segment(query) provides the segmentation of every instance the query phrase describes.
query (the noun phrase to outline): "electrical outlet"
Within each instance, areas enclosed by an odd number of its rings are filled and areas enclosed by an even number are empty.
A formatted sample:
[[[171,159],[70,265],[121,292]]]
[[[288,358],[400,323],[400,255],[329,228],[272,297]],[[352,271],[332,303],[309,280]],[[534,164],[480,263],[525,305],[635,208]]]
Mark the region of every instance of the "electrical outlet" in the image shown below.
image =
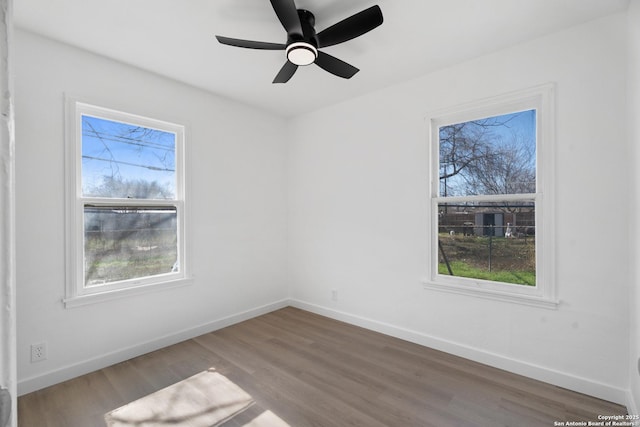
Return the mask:
[[[332,289],[331,292],[331,300],[334,301],[338,301],[338,291],[336,289]]]
[[[48,359],[47,358],[47,349],[45,341],[40,343],[32,344],[31,347],[31,362],[37,362]]]

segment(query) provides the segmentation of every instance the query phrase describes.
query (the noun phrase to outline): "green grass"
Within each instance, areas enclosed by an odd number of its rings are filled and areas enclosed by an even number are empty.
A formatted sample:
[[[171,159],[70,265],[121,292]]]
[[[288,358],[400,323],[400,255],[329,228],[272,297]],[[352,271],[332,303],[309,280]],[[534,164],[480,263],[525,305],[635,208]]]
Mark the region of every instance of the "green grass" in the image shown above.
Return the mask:
[[[454,276],[522,285],[536,286],[535,238],[527,237],[510,239],[502,237],[472,236],[451,235],[440,232],[439,239],[440,246],[439,255],[439,273],[443,275],[449,275],[444,259],[448,259]]]
[[[479,279],[507,283],[517,284],[531,286],[535,286],[536,282],[535,272],[529,271],[508,271],[504,270],[498,271],[490,271],[476,268],[462,261],[452,261],[450,265],[454,276]],[[443,262],[438,264],[439,274],[445,275],[449,275],[447,267]]]
[[[93,248],[85,251],[85,282],[87,286],[125,280],[147,277],[169,273],[177,257],[176,245],[158,245],[154,248],[147,250],[132,249],[129,245],[122,244],[120,250],[97,250]],[[114,247],[115,242],[107,242],[106,247]],[[132,244],[133,248],[146,245]],[[101,248],[104,245],[96,245]]]

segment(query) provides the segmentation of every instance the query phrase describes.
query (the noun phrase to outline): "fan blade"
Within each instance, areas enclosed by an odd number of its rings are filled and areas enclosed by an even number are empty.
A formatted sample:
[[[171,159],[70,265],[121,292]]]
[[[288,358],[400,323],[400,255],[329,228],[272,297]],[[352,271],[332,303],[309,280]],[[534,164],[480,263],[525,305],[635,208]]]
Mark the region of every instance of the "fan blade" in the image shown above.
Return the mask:
[[[319,51],[318,56],[315,62],[317,65],[326,71],[342,78],[349,79],[359,71],[359,69],[341,60],[323,52]]]
[[[286,50],[286,44],[273,43],[257,41],[238,39],[221,36],[216,35],[217,40],[222,44],[238,47],[255,49],[272,50]]]
[[[285,83],[290,80],[293,75],[297,71],[298,65],[294,64],[289,61],[287,61],[276,76],[272,83]]]
[[[376,5],[364,10],[329,27],[317,34],[319,46],[321,48],[334,45],[353,39],[370,31],[383,23],[383,16],[380,7]]]
[[[287,32],[289,36],[296,35],[300,38],[303,34],[302,25],[295,5],[294,0],[271,0],[271,3],[274,10],[284,28]]]

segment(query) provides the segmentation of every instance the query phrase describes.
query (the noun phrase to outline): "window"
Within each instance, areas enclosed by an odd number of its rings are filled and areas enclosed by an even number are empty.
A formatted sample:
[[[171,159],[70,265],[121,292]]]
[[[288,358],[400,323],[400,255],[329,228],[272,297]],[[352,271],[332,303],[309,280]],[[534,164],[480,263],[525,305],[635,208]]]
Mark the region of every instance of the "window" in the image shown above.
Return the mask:
[[[68,126],[67,139],[67,268],[68,279],[65,305],[72,306],[138,292],[152,288],[182,284],[188,276],[185,239],[185,204],[184,127],[174,124],[95,106],[67,99]]]
[[[553,86],[546,85],[525,91],[480,102],[434,115],[430,120],[431,160],[431,255],[428,278],[423,282],[426,288],[518,302],[552,308],[556,306],[554,285],[553,228],[551,213],[553,160]]]

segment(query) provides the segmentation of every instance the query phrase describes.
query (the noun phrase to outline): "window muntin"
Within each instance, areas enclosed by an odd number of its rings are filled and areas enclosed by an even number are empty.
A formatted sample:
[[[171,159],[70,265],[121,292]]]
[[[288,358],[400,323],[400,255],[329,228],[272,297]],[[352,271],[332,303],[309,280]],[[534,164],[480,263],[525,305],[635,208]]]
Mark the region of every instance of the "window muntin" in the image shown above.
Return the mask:
[[[67,173],[68,196],[67,225],[68,232],[67,259],[68,280],[66,301],[67,306],[96,300],[159,286],[175,286],[186,279],[185,210],[184,127],[179,125],[99,107],[67,99],[68,112]]]
[[[549,84],[473,103],[433,114],[430,119],[431,159],[431,230],[430,259],[427,278],[423,281],[425,288],[552,308],[556,307],[554,273],[555,269],[554,248],[550,238],[553,234],[554,223],[551,209],[547,206],[553,199],[553,153],[554,124],[553,85]],[[467,140],[467,157],[452,157],[447,143],[456,142],[449,138],[463,126],[484,124],[485,128],[470,129],[469,134],[484,137],[494,135],[484,145],[476,146]],[[489,270],[489,240],[491,240],[491,270],[508,275],[487,275],[451,265],[464,260]],[[449,259],[452,275],[444,262],[441,247]],[[508,124],[507,129],[495,130],[495,124]],[[509,266],[509,259],[525,258]],[[474,242],[474,246],[465,247],[465,240]],[[482,171],[498,171],[489,177]],[[456,250],[451,246],[453,241],[460,241]],[[521,274],[521,269],[528,266],[527,274]],[[475,165],[473,154],[487,154],[478,156]],[[514,127],[514,120],[522,122]],[[456,166],[458,174],[452,174]],[[527,134],[535,136],[527,139]]]

